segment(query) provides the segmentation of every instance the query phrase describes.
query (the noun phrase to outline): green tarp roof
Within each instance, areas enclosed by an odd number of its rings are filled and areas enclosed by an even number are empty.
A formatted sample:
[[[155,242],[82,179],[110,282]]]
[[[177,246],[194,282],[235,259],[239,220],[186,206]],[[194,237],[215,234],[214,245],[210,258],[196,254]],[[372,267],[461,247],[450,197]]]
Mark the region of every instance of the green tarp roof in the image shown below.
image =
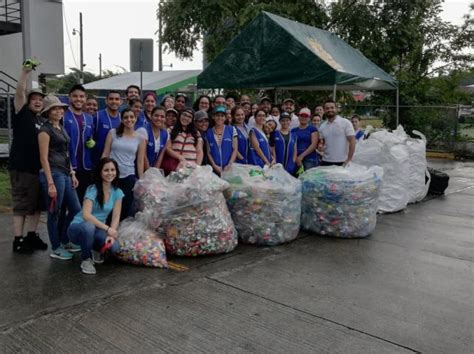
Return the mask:
[[[332,90],[335,83],[340,90],[354,90],[358,89],[379,90],[396,89],[397,81],[368,59],[360,52],[350,46],[334,34],[317,28],[306,25],[266,12],[262,12],[244,28],[198,77],[198,88],[268,88]]]

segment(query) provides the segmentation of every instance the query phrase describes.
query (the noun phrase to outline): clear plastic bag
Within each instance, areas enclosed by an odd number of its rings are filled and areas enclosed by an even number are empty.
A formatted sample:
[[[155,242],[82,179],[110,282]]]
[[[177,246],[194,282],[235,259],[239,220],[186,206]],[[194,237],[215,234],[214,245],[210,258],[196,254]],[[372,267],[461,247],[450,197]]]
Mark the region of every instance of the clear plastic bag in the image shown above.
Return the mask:
[[[171,254],[182,256],[191,256],[217,254],[231,252],[237,245],[237,234],[222,193],[230,185],[212,173],[211,166],[185,166],[164,179],[153,172],[144,176],[144,181],[138,184],[134,191],[136,198],[141,198],[140,203],[145,211],[149,213],[148,225],[157,230],[160,235],[164,235],[167,251]]]
[[[312,169],[305,172],[300,176],[303,192],[301,225],[303,229],[311,231],[321,235],[349,238],[360,237],[365,237],[371,234],[376,225],[378,197],[382,183],[383,171],[380,167],[372,167],[368,169],[366,167],[350,163],[348,167],[331,166]]]
[[[233,164],[230,170],[224,171],[222,178],[230,183],[230,188],[224,193],[241,241],[244,243],[271,246],[291,241],[297,237],[300,227],[301,205],[301,182],[286,172],[282,165],[278,164],[269,168],[267,167],[263,169],[257,166],[237,164]]]
[[[164,268],[168,268],[165,246],[162,238],[159,237],[156,232],[150,229],[147,225],[148,216],[137,212],[136,217],[125,220],[121,222],[118,232],[118,239],[120,244],[120,248],[119,252],[115,254],[117,258],[125,262],[137,265],[141,265],[151,267]]]

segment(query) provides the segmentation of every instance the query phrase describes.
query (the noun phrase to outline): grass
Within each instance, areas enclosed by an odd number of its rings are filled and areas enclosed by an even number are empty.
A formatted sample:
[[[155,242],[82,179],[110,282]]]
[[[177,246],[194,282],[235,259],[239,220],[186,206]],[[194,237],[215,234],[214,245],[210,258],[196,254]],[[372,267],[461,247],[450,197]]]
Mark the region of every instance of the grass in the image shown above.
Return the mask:
[[[7,208],[11,207],[11,195],[10,182],[8,172],[7,170],[2,168],[1,170],[0,168],[0,208]]]

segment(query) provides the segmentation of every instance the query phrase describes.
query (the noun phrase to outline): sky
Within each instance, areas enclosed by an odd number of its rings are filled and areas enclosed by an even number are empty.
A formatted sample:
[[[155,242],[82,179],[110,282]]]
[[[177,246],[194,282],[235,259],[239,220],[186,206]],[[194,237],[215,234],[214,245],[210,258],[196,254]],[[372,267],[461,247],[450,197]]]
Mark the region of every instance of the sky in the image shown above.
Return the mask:
[[[85,70],[99,74],[99,52],[102,56],[102,68],[116,72],[121,72],[123,68],[129,72],[129,44],[130,38],[155,38],[154,55],[154,70],[158,70],[158,51],[156,43],[158,24],[156,17],[156,12],[158,0],[96,0],[92,1],[78,0],[63,0],[63,19],[65,68],[67,72],[70,67],[79,67],[79,36],[72,34],[74,29],[79,30],[79,12],[83,13],[83,34]],[[193,59],[184,61],[176,58],[173,54],[163,53],[164,70],[183,70],[202,69],[202,49],[200,48],[194,52]],[[470,0],[446,0],[443,6],[442,18],[454,24],[459,25],[463,23],[463,15],[468,12]],[[165,66],[172,64],[172,68]]]

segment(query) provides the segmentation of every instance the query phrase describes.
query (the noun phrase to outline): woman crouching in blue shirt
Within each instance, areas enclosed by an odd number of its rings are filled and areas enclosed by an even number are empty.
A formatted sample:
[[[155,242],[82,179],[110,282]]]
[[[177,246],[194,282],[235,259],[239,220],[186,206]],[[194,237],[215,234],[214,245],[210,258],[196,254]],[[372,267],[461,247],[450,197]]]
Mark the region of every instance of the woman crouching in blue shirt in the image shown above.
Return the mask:
[[[122,201],[124,194],[118,186],[119,182],[119,171],[117,162],[111,158],[105,157],[100,160],[95,172],[95,184],[89,186],[85,193],[82,211],[77,214],[69,227],[68,234],[71,241],[81,246],[82,256],[81,268],[83,273],[88,274],[96,274],[94,263],[103,263],[103,258],[99,251],[103,246],[107,244],[110,253],[116,253],[119,249],[119,244],[117,240],[117,229],[119,224]],[[112,211],[112,217],[110,225],[106,225],[106,220]]]

